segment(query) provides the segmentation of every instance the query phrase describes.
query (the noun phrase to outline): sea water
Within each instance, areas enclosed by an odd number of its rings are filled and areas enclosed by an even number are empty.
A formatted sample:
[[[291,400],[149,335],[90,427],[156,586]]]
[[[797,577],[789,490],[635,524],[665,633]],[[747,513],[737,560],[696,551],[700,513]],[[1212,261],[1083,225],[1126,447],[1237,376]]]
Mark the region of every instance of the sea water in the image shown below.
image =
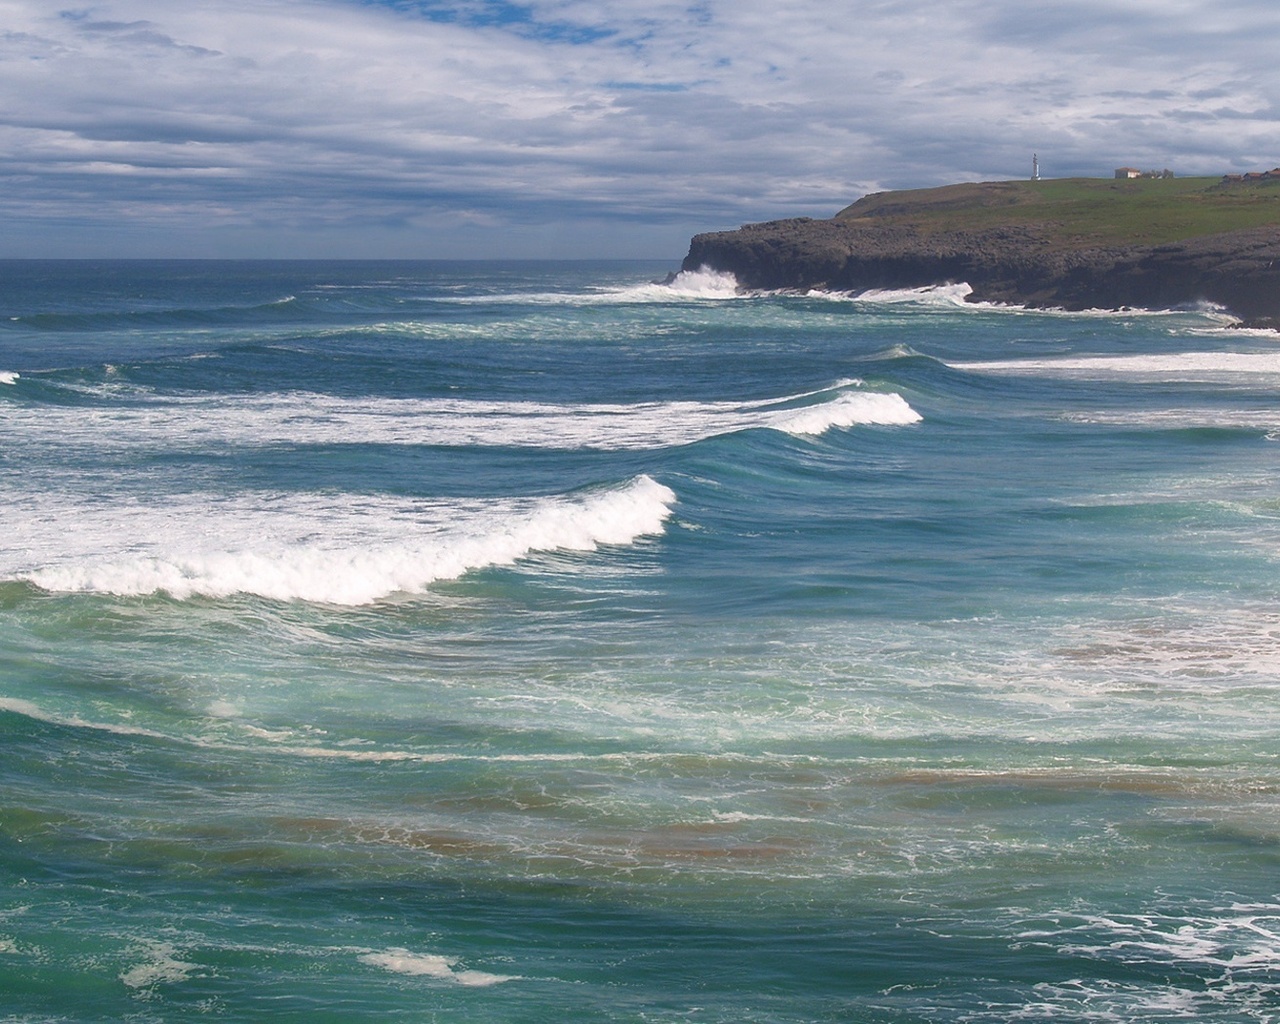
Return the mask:
[[[963,285],[901,294],[743,294],[723,275],[687,272],[665,287],[660,263],[2,263],[0,278],[0,1021],[764,1022],[1271,1021],[1280,1015],[1280,342],[1210,310],[1066,314],[966,304]]]

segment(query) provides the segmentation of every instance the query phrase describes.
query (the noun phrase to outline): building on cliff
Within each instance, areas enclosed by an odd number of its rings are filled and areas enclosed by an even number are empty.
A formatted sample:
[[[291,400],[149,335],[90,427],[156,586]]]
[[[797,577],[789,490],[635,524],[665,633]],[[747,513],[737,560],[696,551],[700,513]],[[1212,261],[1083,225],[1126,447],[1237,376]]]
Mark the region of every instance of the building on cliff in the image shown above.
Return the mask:
[[[1141,178],[1152,179],[1169,179],[1174,177],[1174,173],[1167,168],[1161,171],[1143,171],[1137,168],[1129,167],[1123,167],[1115,169],[1114,176],[1118,179],[1137,179]]]
[[[1280,180],[1280,168],[1276,168],[1269,171],[1243,173],[1245,174],[1225,174],[1222,180],[1223,184]]]

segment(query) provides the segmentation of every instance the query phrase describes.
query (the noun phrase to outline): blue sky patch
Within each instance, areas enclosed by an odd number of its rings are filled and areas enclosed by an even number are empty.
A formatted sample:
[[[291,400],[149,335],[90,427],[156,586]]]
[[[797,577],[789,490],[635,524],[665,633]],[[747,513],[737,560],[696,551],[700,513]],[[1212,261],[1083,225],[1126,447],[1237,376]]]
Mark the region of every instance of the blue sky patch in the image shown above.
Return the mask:
[[[452,3],[445,0],[359,0],[366,6],[382,7],[417,16],[427,20],[476,28],[506,28],[524,37],[546,42],[585,45],[617,35],[615,30],[582,25],[564,21],[538,21],[531,7],[506,0],[475,0],[469,3]]]

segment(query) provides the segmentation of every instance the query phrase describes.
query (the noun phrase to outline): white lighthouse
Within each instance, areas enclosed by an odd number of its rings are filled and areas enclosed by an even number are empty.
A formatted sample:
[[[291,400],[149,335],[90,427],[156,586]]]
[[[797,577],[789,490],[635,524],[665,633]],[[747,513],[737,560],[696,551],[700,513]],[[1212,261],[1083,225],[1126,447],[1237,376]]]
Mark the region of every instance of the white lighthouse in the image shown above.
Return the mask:
[[[1033,161],[1032,176],[1031,180],[1036,181],[1040,181],[1040,174],[1038,160],[1038,154],[1033,153]]]

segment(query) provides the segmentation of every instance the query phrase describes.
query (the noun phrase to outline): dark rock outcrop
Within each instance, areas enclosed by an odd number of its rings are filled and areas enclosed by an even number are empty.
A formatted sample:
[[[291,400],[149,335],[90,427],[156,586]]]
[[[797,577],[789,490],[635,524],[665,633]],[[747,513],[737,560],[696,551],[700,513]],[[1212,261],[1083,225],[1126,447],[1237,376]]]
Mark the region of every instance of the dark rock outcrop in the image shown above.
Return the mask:
[[[1220,305],[1251,325],[1280,327],[1280,227],[1272,226],[1225,232],[1157,246],[1075,247],[1062,239],[1052,223],[1008,225],[978,230],[932,230],[926,225],[876,223],[872,218],[819,220],[802,218],[747,225],[738,230],[695,235],[682,269],[707,268],[731,272],[746,289],[860,291],[888,288],[906,288],[965,282],[973,288],[970,301],[989,301],[1043,308],[1162,309],[1204,302]]]

